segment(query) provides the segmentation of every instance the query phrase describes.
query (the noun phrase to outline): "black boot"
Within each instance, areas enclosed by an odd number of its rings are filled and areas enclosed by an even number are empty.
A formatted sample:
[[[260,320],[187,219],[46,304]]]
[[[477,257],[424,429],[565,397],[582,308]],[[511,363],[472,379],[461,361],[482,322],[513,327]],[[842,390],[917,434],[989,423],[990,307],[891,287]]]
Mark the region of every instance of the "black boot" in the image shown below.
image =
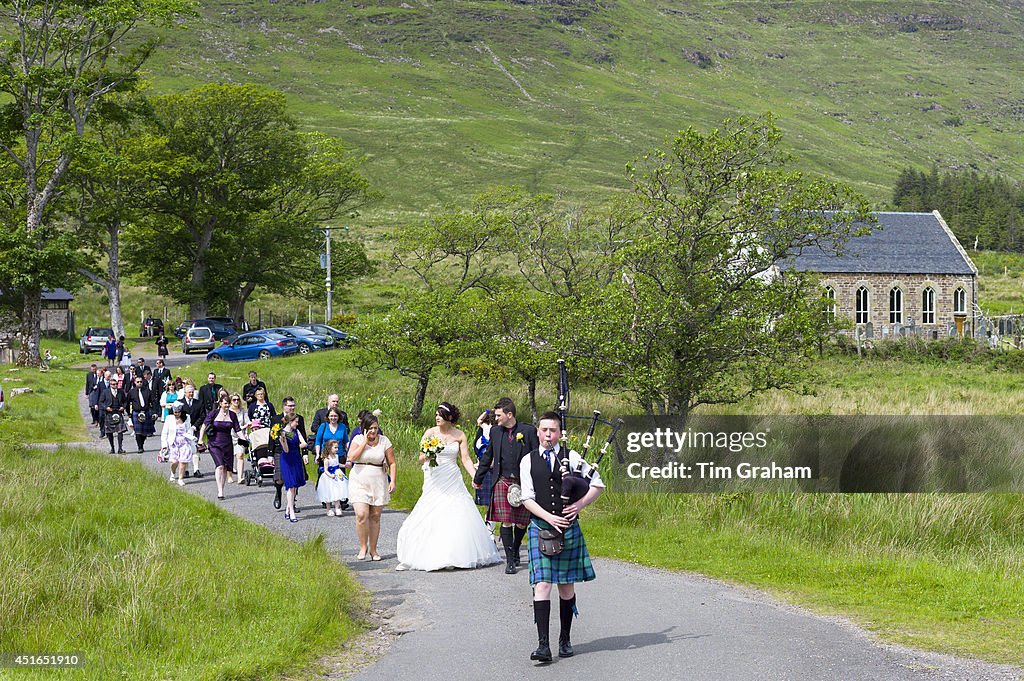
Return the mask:
[[[565,658],[574,656],[574,651],[570,641],[570,635],[571,627],[575,610],[576,597],[574,596],[570,599],[566,600],[560,599],[560,625],[559,648],[559,657]]]
[[[517,526],[513,528],[513,541],[512,545],[514,550],[515,562],[516,567],[521,566],[520,551],[524,536],[526,535],[527,529],[526,527],[521,528]]]
[[[515,554],[512,548],[505,548],[506,562],[505,574],[509,574],[513,575],[517,573]]]
[[[275,509],[280,510],[281,506],[282,496],[282,486],[276,486],[275,499],[274,497],[273,505]]]
[[[550,600],[533,601],[538,637],[538,648],[531,654],[530,659],[535,661],[546,662],[552,662],[552,655],[549,643],[549,624],[551,604]]]
[[[505,524],[500,527],[500,535],[502,543],[506,556],[507,566],[506,564],[505,574],[516,574],[517,553],[513,548],[514,544],[513,531],[513,527]]]

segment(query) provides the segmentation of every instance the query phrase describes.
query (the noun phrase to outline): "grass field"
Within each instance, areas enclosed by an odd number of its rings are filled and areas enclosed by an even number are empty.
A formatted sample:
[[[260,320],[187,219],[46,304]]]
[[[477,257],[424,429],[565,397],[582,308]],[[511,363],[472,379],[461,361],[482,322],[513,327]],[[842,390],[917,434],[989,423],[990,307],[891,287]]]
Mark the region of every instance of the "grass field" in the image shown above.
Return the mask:
[[[643,495],[617,492],[612,488],[587,512],[584,522],[593,553],[655,566],[693,571],[764,589],[784,600],[822,612],[848,616],[885,640],[997,661],[1024,664],[1019,642],[1024,630],[1020,612],[1024,604],[1024,505],[1016,494],[844,495],[781,494]],[[1013,354],[1010,361],[865,360],[830,354],[819,365],[811,380],[817,395],[768,394],[722,411],[737,413],[826,414],[1021,414],[1019,398],[1024,382]],[[311,414],[330,392],[339,392],[345,410],[381,408],[383,429],[395,443],[399,462],[398,487],[392,505],[409,509],[419,496],[423,476],[414,459],[420,434],[429,424],[429,413],[415,424],[406,418],[414,383],[391,373],[364,373],[352,365],[352,353],[337,351],[254,364],[197,363],[183,372],[196,379],[212,368],[226,387],[239,390],[250,367],[257,368],[277,404],[286,393],[296,397],[300,413]],[[463,408],[467,420],[503,393],[525,404],[525,386],[497,381],[483,385],[465,376],[444,374],[434,380],[426,401],[451,400]],[[579,386],[574,391],[574,411],[581,414],[597,407],[607,416],[634,412],[626,401]],[[540,405],[554,402],[553,386],[541,385]]]
[[[157,92],[178,91],[205,81],[256,82],[284,90],[301,124],[343,138],[368,155],[366,173],[387,198],[352,226],[384,233],[390,226],[498,183],[580,199],[625,188],[624,164],[690,124],[704,129],[732,116],[772,111],[779,115],[787,147],[799,156],[799,166],[815,174],[850,182],[880,207],[890,203],[892,182],[903,167],[975,168],[1022,179],[1020,102],[1008,94],[1017,91],[1024,48],[1018,40],[1024,21],[1018,6],[982,1],[919,0],[915,2],[824,0],[796,3],[641,2],[637,0],[525,3],[484,0],[427,4],[385,0],[339,4],[298,2],[242,2],[206,2],[191,30],[174,32],[146,67]]]

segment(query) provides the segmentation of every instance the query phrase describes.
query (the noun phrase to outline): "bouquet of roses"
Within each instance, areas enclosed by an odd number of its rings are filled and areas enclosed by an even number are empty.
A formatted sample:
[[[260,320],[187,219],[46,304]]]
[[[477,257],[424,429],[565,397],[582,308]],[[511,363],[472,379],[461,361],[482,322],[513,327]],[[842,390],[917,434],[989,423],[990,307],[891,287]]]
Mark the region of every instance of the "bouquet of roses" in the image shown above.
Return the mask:
[[[438,464],[436,459],[437,455],[444,449],[445,443],[439,436],[434,435],[429,437],[425,437],[421,442],[420,453],[425,456],[430,467],[436,467]]]

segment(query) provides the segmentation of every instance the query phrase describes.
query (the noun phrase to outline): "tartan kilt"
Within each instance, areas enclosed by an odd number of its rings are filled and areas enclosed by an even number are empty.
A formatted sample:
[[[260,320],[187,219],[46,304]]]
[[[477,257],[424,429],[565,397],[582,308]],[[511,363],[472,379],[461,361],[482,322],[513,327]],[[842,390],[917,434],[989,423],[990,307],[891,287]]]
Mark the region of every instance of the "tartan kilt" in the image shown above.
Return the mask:
[[[475,504],[479,506],[484,506],[489,508],[493,489],[493,472],[489,470],[485,475],[481,488],[475,491]]]
[[[135,430],[135,434],[139,436],[151,436],[155,435],[155,425],[152,419],[152,412],[148,409],[143,412],[134,412],[132,416],[133,425]]]
[[[596,575],[578,522],[573,522],[564,532],[562,552],[556,556],[545,556],[540,550],[539,533],[541,529],[554,529],[545,521],[534,518],[528,528],[528,554],[531,585],[539,583],[566,584],[595,580]]]
[[[523,505],[517,508],[509,504],[507,496],[509,487],[514,481],[508,478],[501,477],[494,486],[486,519],[488,521],[519,525],[525,525],[530,522],[531,514]]]

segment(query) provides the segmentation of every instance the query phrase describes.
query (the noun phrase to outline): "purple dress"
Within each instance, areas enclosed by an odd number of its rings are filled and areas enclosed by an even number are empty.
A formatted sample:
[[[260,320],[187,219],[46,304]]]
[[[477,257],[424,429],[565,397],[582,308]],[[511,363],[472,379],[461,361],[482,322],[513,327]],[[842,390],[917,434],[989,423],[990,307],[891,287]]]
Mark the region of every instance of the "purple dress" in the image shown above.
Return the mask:
[[[232,432],[240,429],[237,418],[234,413],[228,411],[229,421],[214,420],[221,413],[219,408],[208,414],[204,422],[206,426],[208,435],[208,445],[209,451],[217,467],[225,467],[229,469],[233,468],[233,440],[231,436]]]

